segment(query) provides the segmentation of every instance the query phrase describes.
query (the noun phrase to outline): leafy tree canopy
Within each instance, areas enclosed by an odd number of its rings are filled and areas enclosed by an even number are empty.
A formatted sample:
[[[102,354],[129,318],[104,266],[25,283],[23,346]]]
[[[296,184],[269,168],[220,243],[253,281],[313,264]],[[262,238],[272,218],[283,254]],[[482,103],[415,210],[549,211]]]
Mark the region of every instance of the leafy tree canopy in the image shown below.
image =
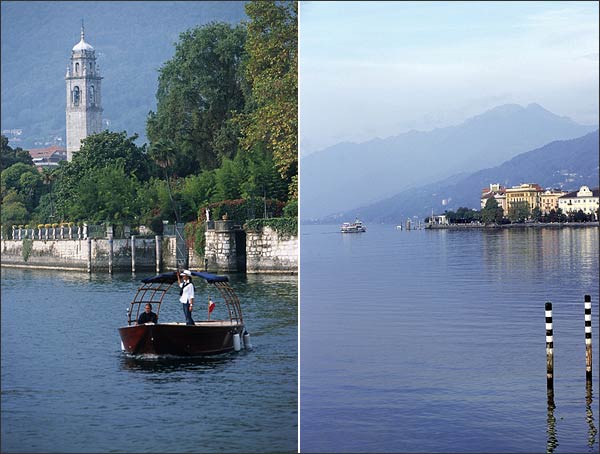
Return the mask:
[[[7,137],[1,134],[1,144],[0,167],[0,171],[1,171],[10,167],[16,163],[21,163],[33,166],[33,162],[29,152],[18,147],[14,149],[8,145],[9,141]]]
[[[79,181],[71,199],[71,203],[66,207],[65,214],[69,219],[78,220],[87,220],[93,223],[101,223],[106,221],[116,224],[132,223],[136,219],[139,208],[137,195],[139,183],[135,175],[126,174],[122,163],[115,163],[89,172]]]
[[[459,207],[456,212],[452,211],[446,211],[445,214],[447,218],[450,223],[469,223],[478,221],[481,219],[480,212],[466,207]]]
[[[126,132],[117,133],[108,131],[104,131],[98,134],[92,135],[83,140],[81,150],[73,155],[73,161],[62,164],[56,171],[56,180],[54,193],[57,210],[59,217],[74,216],[78,219],[82,218],[85,209],[81,208],[74,209],[72,205],[74,201],[80,201],[78,192],[82,189],[81,182],[86,181],[92,184],[92,179],[98,178],[98,172],[107,167],[119,167],[123,169],[123,174],[127,176],[134,176],[137,180],[146,181],[156,170],[153,164],[145,150],[145,146],[138,147],[134,142],[138,135],[128,137]],[[115,187],[120,183],[115,180]],[[106,202],[99,199],[98,203]],[[112,173],[115,177],[119,175]]]
[[[37,205],[44,190],[42,182],[42,178],[35,167],[21,162],[17,162],[2,172],[1,177],[2,198],[10,191],[20,194],[23,198],[22,201],[28,212],[33,211]]]
[[[111,132],[105,129],[105,131],[89,136],[82,141],[82,146],[79,152],[74,153],[72,161],[69,165],[76,173],[84,173],[89,170],[105,167],[108,165],[122,164],[126,174],[135,174],[137,178],[143,181],[149,179],[155,171],[144,145],[139,147],[135,144],[138,134],[128,137],[126,132]]]
[[[160,163],[160,156],[168,148],[174,174],[181,177],[203,170],[218,168],[223,158],[233,157],[237,149],[238,126],[232,118],[244,109],[245,101],[242,85],[241,65],[244,58],[244,47],[246,36],[246,27],[214,22],[208,25],[196,28],[182,33],[173,58],[165,63],[160,70],[159,83],[157,94],[157,111],[148,113],[147,133],[151,143],[151,152],[158,148],[153,156]]]
[[[528,202],[524,201],[518,201],[513,203],[512,203],[508,210],[507,216],[511,222],[520,223],[524,222],[531,215],[531,211]]]
[[[480,212],[482,222],[489,224],[494,223],[498,224],[502,222],[503,216],[503,209],[498,205],[497,201],[493,196],[486,201],[485,207]]]
[[[288,183],[290,198],[297,198],[297,127],[298,121],[297,84],[297,62],[298,30],[297,21],[298,3],[289,1],[275,1],[271,2],[255,1],[246,4],[246,12],[249,18],[248,27],[246,77],[251,88],[252,111],[244,117],[243,138],[243,147],[248,150],[261,143],[273,154],[276,167],[282,177]]]

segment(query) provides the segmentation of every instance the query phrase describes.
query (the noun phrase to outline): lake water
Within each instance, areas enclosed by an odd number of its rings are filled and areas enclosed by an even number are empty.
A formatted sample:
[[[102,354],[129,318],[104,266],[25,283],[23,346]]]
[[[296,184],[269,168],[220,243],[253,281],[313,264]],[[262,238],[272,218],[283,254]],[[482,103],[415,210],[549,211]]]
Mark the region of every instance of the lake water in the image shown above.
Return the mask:
[[[599,245],[597,228],[585,228],[449,231],[398,231],[392,226],[370,225],[364,234],[339,234],[339,226],[301,226],[300,351],[300,446],[302,452],[539,452],[574,453],[598,452],[599,401],[598,330]],[[549,405],[546,384],[545,317],[544,302],[553,302],[554,332],[554,406]],[[591,387],[585,384],[584,297],[585,293],[592,295],[594,361]]]
[[[2,370],[1,377],[1,451],[7,452],[297,452],[297,398],[297,276],[231,276],[232,286],[239,295],[254,349],[205,359],[166,359],[130,357],[121,352],[117,328],[126,324],[126,310],[143,275],[135,279],[129,274],[113,275],[50,271],[30,271],[2,268],[1,333]],[[184,319],[176,291],[161,307],[160,316],[163,321]],[[207,290],[201,279],[195,278],[198,302],[207,300]],[[218,301],[213,318],[224,308]]]

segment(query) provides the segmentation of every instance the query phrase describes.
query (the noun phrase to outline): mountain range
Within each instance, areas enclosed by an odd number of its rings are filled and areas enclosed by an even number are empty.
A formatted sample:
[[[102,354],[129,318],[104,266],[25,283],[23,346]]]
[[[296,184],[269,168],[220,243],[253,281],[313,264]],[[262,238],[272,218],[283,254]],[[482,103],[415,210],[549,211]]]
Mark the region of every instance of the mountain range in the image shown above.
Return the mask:
[[[121,1],[99,2],[1,2],[1,54],[2,58],[1,111],[1,129],[23,129],[19,142],[11,141],[11,145],[25,148],[45,146],[35,143],[53,137],[65,137],[66,69],[70,59],[72,47],[79,42],[81,24],[84,19],[86,41],[95,48],[97,60],[102,77],[102,100],[105,124],[110,130],[139,134],[141,143],[145,142],[145,126],[148,112],[156,109],[156,92],[158,85],[159,67],[174,55],[174,45],[185,30],[214,21],[221,21],[234,24],[246,19],[245,2],[227,1],[155,1],[149,2]]]
[[[524,107],[514,104],[507,104],[492,109],[465,121],[460,125],[426,131],[410,131],[396,136],[359,143],[341,143],[306,156],[300,161],[302,218],[306,221],[328,218],[375,203],[412,188],[421,188],[430,183],[452,178],[445,183],[457,181],[461,174],[467,175],[481,169],[494,167],[522,153],[542,146],[552,141],[579,137],[596,129],[597,125],[589,126],[577,124],[569,118],[556,115],[536,103]]]
[[[455,210],[460,207],[480,209],[480,200],[481,190],[494,183],[509,187],[525,183],[538,183],[544,188],[555,188],[569,191],[578,189],[583,185],[596,188],[599,183],[599,137],[597,130],[579,138],[552,142],[544,146],[519,155],[498,166],[468,174],[459,174],[435,183],[404,191],[394,196],[370,205],[327,217],[321,220],[326,223],[360,217],[363,221],[398,224],[404,219],[415,216],[422,218],[433,213],[440,214],[447,210]]]

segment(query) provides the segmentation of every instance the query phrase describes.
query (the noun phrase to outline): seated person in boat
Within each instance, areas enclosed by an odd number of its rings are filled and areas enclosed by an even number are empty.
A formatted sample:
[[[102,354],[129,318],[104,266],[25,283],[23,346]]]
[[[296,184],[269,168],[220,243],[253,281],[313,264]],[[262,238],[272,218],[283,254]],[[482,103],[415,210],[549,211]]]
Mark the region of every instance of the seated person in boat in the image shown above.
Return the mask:
[[[152,306],[149,302],[145,306],[145,312],[144,312],[140,315],[138,319],[137,324],[142,324],[150,322],[156,324],[157,322],[157,314],[153,312],[152,311]]]

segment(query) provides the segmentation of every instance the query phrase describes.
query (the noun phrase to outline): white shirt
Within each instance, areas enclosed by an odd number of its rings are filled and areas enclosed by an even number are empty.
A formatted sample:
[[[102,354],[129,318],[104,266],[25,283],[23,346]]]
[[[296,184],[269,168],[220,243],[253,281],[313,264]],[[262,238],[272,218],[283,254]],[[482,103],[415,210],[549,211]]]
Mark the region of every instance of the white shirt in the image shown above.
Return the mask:
[[[179,284],[180,288],[183,287],[183,292],[179,299],[180,302],[184,304],[188,302],[189,300],[194,298],[194,287],[193,285],[190,281],[189,284],[184,287],[184,283],[183,282]]]

